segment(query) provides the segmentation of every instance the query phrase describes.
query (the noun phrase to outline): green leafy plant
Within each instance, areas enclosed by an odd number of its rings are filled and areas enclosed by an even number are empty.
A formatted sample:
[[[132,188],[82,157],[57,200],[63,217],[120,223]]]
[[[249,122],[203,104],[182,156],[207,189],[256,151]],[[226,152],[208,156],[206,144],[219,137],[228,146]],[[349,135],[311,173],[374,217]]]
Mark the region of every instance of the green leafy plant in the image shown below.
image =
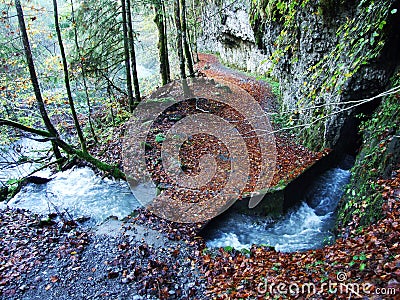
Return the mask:
[[[161,142],[165,141],[166,138],[164,134],[160,133],[158,133],[155,137],[155,141],[158,143],[163,143]]]
[[[235,249],[231,246],[226,246],[222,249],[225,249],[223,250],[227,252],[231,252]]]

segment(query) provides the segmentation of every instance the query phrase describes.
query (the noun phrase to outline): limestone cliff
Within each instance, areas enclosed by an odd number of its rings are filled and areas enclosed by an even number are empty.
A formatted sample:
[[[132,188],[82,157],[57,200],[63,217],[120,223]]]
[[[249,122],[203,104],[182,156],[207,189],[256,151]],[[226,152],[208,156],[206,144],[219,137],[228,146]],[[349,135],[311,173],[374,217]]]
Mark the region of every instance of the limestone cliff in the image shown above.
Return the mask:
[[[229,65],[233,65],[244,70],[261,74],[267,70],[266,65],[262,62],[267,60],[267,56],[263,55],[256,45],[253,30],[249,22],[250,1],[239,0],[229,4],[217,4],[217,1],[212,1],[205,6],[202,17],[202,35],[198,41],[199,51],[218,53],[223,62]]]
[[[203,34],[200,44],[200,49],[219,53],[223,61],[243,69],[263,74],[268,70],[281,83],[282,97],[282,108],[286,113],[288,121],[287,125],[299,128],[298,135],[304,143],[314,148],[333,147],[339,143],[349,143],[356,138],[345,134],[357,131],[358,122],[355,116],[360,113],[370,114],[379,104],[380,99],[365,102],[365,105],[355,105],[351,102],[375,96],[387,88],[389,80],[400,60],[400,33],[397,28],[400,21],[399,1],[389,0],[379,2],[343,0],[339,1],[322,0],[316,1],[304,0],[298,1],[262,0],[254,1],[239,0],[222,4],[211,1],[204,10],[203,19]]]

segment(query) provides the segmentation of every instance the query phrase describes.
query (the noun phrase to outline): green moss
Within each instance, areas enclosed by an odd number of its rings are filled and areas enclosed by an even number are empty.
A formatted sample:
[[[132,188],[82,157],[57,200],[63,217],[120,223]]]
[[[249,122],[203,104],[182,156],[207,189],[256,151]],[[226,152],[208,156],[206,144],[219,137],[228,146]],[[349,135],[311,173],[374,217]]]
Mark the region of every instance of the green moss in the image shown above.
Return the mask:
[[[344,197],[339,207],[338,214],[337,226],[342,228],[352,222],[354,214],[360,219],[359,226],[367,226],[379,220],[382,216],[382,207],[383,201],[381,187],[376,183],[378,179],[389,177],[400,161],[400,150],[397,143],[400,135],[400,104],[398,100],[399,93],[396,94],[386,97],[380,106],[368,121],[363,122],[360,129],[363,136],[363,145],[360,154],[358,155],[356,163],[352,169],[352,179],[348,186]],[[392,80],[392,86],[400,86],[400,71]]]
[[[117,165],[111,165],[103,162],[90,155],[90,154],[79,150],[75,150],[74,153],[75,154],[80,158],[90,163],[100,170],[110,174],[113,177],[117,179],[126,179],[126,175],[119,169]]]
[[[301,28],[302,13],[307,12],[312,14],[314,19],[336,30],[337,43],[314,65],[309,66],[300,77],[306,79],[303,86],[299,90],[295,111],[312,111],[308,108],[313,105],[329,102],[340,102],[344,88],[348,82],[364,68],[379,57],[386,41],[385,30],[387,21],[391,13],[390,9],[392,1],[388,0],[378,2],[370,0],[355,2],[344,0],[335,1],[327,0],[312,1],[308,0],[252,0],[250,23],[253,28],[257,44],[263,48],[262,40],[266,25],[273,26],[279,33],[272,45],[272,53],[270,57],[271,65],[270,73],[279,75],[282,70],[290,69],[300,62],[299,50],[300,42],[300,31],[304,31],[311,36],[318,28]],[[319,129],[325,130],[325,124],[330,115],[330,108],[324,108],[316,114],[309,114],[300,120],[298,125],[313,124],[307,128],[299,127],[291,132],[297,135],[302,142],[313,149],[325,148]],[[346,12],[349,17],[338,19],[339,23],[330,21],[341,12]]]

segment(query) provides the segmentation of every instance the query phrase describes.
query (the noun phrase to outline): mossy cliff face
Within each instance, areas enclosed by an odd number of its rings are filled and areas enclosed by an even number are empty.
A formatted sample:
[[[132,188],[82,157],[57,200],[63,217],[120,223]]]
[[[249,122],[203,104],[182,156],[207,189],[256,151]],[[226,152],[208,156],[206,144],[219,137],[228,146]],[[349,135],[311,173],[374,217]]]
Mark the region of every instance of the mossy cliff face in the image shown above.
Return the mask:
[[[313,148],[332,147],[338,142],[345,121],[348,117],[370,109],[358,103],[348,102],[373,97],[386,89],[390,78],[399,62],[399,37],[398,28],[400,11],[398,11],[399,1],[359,1],[343,0],[339,1],[323,0],[316,1],[304,0],[252,0],[251,22],[258,45],[270,59],[271,63],[270,73],[280,79],[283,95],[283,110],[288,111],[289,126],[300,126],[297,132],[305,144]],[[312,126],[301,127],[307,124]]]
[[[338,214],[338,227],[345,227],[350,224],[359,226],[360,229],[365,226],[375,222],[378,219],[382,217],[382,210],[383,200],[381,187],[376,183],[380,179],[390,179],[395,171],[400,169],[400,93],[399,89],[400,83],[400,70],[392,80],[392,87],[397,87],[397,92],[384,98],[381,104],[369,120],[362,122],[360,129],[363,136],[363,142],[362,147],[352,171],[352,179],[340,204]]]
[[[269,74],[280,81],[282,96],[282,120],[286,120],[285,127],[292,127],[301,142],[315,149],[326,147],[343,148],[345,152],[359,150],[356,163],[352,170],[352,179],[338,210],[338,226],[342,227],[354,221],[352,215],[357,215],[360,226],[372,223],[381,217],[383,199],[376,183],[380,178],[389,178],[398,167],[400,154],[400,117],[399,92],[376,98],[381,93],[399,85],[400,47],[400,0],[371,1],[334,0],[240,0],[231,5],[211,2],[204,8],[207,15],[210,11],[218,12],[214,18],[202,18],[208,25],[204,31],[202,49],[220,53],[224,62],[257,72],[261,75]],[[361,144],[355,139],[361,139]]]
[[[301,0],[297,1],[259,0],[252,2],[251,19],[257,43],[270,58],[272,66],[271,73],[280,79],[283,90],[283,107],[290,120],[289,126],[300,126],[297,134],[304,143],[314,148],[333,147],[346,149],[345,145],[352,143],[352,149],[356,150],[354,141],[357,137],[354,133],[358,128],[362,141],[355,165],[352,170],[352,180],[339,207],[337,226],[343,228],[350,224],[362,226],[371,224],[382,216],[383,193],[378,187],[377,180],[389,178],[395,170],[399,169],[400,155],[400,116],[399,92],[383,97],[374,97],[379,94],[400,85],[399,65],[400,61],[400,33],[398,29],[400,22],[400,1],[352,1],[348,0],[336,1],[323,0],[317,1]],[[300,127],[306,124],[311,126]]]
[[[302,142],[311,148],[334,147],[339,139],[347,119],[371,108],[355,103],[348,102],[372,97],[384,91],[395,68],[399,64],[400,54],[398,23],[400,23],[400,6],[398,0],[367,1],[342,0],[338,1],[328,0],[313,1],[309,0],[240,0],[236,1],[208,1],[203,10],[202,21],[203,34],[199,42],[201,51],[218,52],[224,62],[263,75],[268,74],[280,81],[282,94],[282,107],[287,127],[295,127],[294,131]]]
[[[256,47],[254,34],[249,22],[250,1],[242,0],[235,1],[213,1],[205,2],[202,17],[202,34],[198,41],[199,51],[218,53],[223,63],[237,67],[237,68],[251,72],[263,73],[267,71],[266,65],[261,63],[268,58]]]

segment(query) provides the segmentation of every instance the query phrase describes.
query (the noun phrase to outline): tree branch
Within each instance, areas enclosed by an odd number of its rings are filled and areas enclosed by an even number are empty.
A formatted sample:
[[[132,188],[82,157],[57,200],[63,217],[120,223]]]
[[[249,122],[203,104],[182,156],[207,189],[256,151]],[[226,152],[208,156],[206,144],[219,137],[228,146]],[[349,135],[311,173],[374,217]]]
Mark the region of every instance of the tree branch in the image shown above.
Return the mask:
[[[42,130],[29,127],[17,122],[1,118],[0,119],[0,126],[2,126],[4,125],[19,129],[24,131],[38,135],[51,139],[51,138],[55,138],[50,132]]]
[[[73,147],[58,137],[55,136],[49,132],[42,130],[29,127],[17,122],[5,119],[0,118],[0,126],[9,126],[15,128],[34,134],[42,136],[48,138],[67,153],[71,155],[76,155],[80,158],[90,163],[100,170],[104,171],[111,174],[114,177],[118,179],[126,179],[125,174],[116,166],[110,165],[99,160],[88,153],[81,150],[78,150]]]

